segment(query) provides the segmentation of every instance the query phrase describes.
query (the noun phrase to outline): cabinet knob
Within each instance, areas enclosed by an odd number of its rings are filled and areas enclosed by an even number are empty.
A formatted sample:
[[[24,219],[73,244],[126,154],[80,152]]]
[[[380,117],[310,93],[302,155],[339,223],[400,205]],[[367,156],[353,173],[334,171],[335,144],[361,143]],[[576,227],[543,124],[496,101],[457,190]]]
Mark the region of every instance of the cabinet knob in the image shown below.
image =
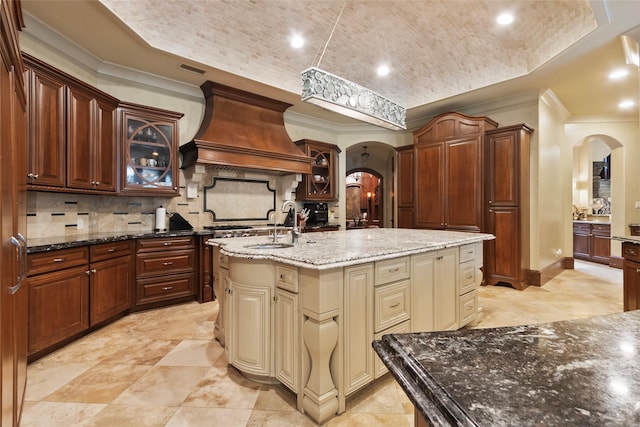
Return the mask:
[[[640,273],[640,269],[636,269],[636,272],[639,273]]]
[[[94,267],[94,269],[91,269],[91,273],[95,273],[93,274],[97,273],[97,271]]]
[[[274,302],[277,302],[278,301],[278,297],[276,296],[274,296],[273,299]]]
[[[95,185],[100,185],[100,181],[95,181]]]
[[[88,269],[85,273],[87,274],[85,275],[90,275],[91,273],[90,269],[89,271]]]
[[[491,205],[493,202],[494,201],[490,200],[487,202]]]

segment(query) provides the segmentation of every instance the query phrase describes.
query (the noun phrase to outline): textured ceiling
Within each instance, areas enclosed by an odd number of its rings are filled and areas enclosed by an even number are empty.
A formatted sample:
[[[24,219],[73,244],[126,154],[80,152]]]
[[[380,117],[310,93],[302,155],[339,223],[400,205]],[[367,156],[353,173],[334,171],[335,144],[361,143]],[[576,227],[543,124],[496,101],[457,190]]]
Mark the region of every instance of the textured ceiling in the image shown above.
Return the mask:
[[[289,0],[267,1],[174,1],[140,0],[134,1],[100,0],[117,16],[151,46],[194,61],[295,93],[301,90],[300,72],[313,65],[369,88],[409,108],[526,74],[596,28],[596,19],[587,1],[522,1],[518,2],[480,1],[347,1]],[[500,27],[495,23],[496,16],[507,8],[517,16],[517,22],[508,28]],[[294,33],[301,34],[307,41],[301,50],[289,47],[289,38]],[[379,62],[389,62],[393,73],[384,78],[378,77],[375,71]],[[335,29],[323,56],[322,51],[336,22]]]
[[[631,69],[630,83],[607,86],[605,80],[610,67],[625,61],[617,36],[639,25],[638,1],[562,0],[477,1],[473,0],[371,1],[274,0],[266,1],[230,0],[171,1],[165,0],[22,0],[25,12],[106,64],[115,64],[198,86],[208,79],[293,103],[292,110],[341,123],[354,122],[300,101],[301,71],[313,65],[367,87],[407,107],[409,119],[521,92],[552,89],[574,115],[616,114],[617,99],[626,93],[638,99],[638,69]],[[498,13],[507,10],[515,13],[515,22],[509,27],[500,27],[494,22]],[[288,45],[294,32],[306,38],[304,47],[296,51]],[[390,63],[391,73],[382,79],[374,71],[382,60]],[[202,69],[203,75],[178,68],[181,63]],[[638,116],[637,108],[626,114]]]

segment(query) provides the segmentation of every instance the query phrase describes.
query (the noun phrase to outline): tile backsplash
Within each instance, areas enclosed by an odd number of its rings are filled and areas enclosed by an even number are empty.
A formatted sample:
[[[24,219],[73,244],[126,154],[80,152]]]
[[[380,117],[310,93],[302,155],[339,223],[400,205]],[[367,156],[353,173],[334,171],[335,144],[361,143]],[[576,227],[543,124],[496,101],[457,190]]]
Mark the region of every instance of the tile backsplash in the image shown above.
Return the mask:
[[[137,233],[152,232],[155,226],[155,209],[160,206],[166,207],[168,214],[177,212],[196,228],[214,223],[213,215],[207,209],[216,211],[216,205],[204,207],[203,186],[211,186],[217,176],[233,177],[235,191],[226,202],[218,200],[219,211],[231,204],[237,216],[233,223],[256,223],[254,212],[248,210],[253,207],[253,203],[238,203],[239,200],[258,197],[274,199],[274,207],[279,210],[285,194],[292,184],[291,176],[274,176],[262,175],[246,177],[241,174],[221,172],[209,168],[198,186],[196,197],[187,198],[186,186],[180,186],[180,195],[175,198],[92,195],[29,191],[27,198],[27,238],[34,238],[58,236],[78,236],[99,232],[114,232]],[[266,194],[262,196],[255,194],[255,179],[268,181],[269,185],[262,185]],[[188,183],[181,170],[180,183]],[[252,220],[238,221],[243,216]],[[247,206],[247,212],[242,212],[243,206]],[[259,222],[266,224],[266,219]]]

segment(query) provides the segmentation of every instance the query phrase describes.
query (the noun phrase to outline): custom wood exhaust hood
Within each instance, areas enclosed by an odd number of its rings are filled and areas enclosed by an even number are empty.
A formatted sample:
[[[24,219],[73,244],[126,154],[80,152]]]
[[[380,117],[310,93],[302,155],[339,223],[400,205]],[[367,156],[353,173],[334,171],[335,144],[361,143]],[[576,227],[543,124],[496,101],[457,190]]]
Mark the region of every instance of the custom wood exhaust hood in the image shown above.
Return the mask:
[[[183,169],[193,165],[210,165],[227,169],[250,170],[258,170],[274,174],[302,173],[306,174],[311,173],[312,158],[308,156],[293,143],[285,130],[283,112],[292,105],[206,80],[201,87],[205,96],[205,113],[201,126],[194,139],[180,147]]]

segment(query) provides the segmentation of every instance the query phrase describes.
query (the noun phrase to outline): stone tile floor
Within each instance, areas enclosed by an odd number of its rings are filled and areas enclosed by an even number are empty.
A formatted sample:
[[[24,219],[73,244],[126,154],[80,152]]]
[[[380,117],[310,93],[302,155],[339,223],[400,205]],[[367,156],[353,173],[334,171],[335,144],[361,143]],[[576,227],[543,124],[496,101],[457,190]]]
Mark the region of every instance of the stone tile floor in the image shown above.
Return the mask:
[[[264,385],[247,380],[228,364],[223,349],[213,337],[214,321],[217,315],[217,302],[204,304],[190,303],[129,315],[29,365],[26,398],[21,426],[226,426],[315,426],[315,422],[295,410],[295,397],[282,386]],[[478,296],[483,316],[476,327],[507,326],[578,318],[622,312],[622,271],[592,263],[576,261],[574,270],[566,270],[542,287],[530,287],[522,291],[500,286],[482,287]],[[346,412],[328,421],[326,426],[413,426],[413,406],[391,377],[386,375],[348,400]]]

